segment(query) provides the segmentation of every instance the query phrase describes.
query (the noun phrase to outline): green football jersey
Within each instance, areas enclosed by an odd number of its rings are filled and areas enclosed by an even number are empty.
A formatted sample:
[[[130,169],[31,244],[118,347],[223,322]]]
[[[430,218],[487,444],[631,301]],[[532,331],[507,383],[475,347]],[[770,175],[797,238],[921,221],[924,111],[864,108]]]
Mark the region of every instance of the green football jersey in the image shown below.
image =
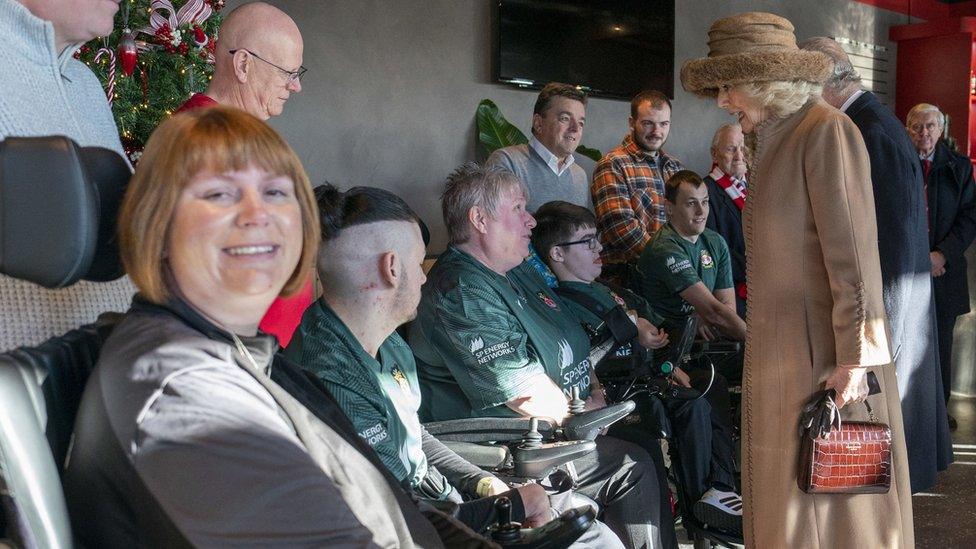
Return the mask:
[[[664,318],[668,327],[681,327],[688,316],[694,312],[694,307],[679,295],[682,291],[701,281],[709,291],[733,287],[730,256],[727,244],[721,235],[706,228],[694,244],[680,236],[669,223],[657,231],[640,256],[638,263],[644,296]]]
[[[409,341],[416,357],[423,400],[421,416],[426,421],[485,416],[512,416],[516,414],[504,404],[526,394],[537,375],[545,374],[568,394],[573,386],[579,387],[582,399],[587,397],[589,386],[589,339],[574,317],[528,263],[524,263],[505,275],[496,273],[466,253],[452,247],[441,255],[428,275],[417,316],[410,329]]]
[[[306,310],[299,327],[284,354],[323,382],[363,439],[375,450],[383,463],[399,481],[407,480],[416,488],[428,473],[428,463],[422,447],[422,429],[418,414],[421,396],[414,357],[406,342],[395,332],[380,346],[376,358],[370,356],[341,320],[323,299],[319,299]]]

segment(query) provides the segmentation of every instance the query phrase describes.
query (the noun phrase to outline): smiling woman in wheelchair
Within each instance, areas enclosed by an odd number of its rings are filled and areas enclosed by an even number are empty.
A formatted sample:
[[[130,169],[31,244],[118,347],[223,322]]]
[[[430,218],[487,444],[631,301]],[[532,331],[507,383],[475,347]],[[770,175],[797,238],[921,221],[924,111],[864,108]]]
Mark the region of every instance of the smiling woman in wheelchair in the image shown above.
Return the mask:
[[[124,200],[119,222],[121,257],[140,292],[105,344],[84,393],[65,477],[69,508],[80,539],[90,547],[259,545],[377,545],[386,547],[441,546],[441,533],[462,535],[470,547],[483,546],[484,540],[431,509],[422,510],[390,476],[337,408],[297,367],[278,357],[275,337],[259,332],[258,324],[273,299],[301,288],[311,272],[320,234],[312,189],[295,153],[269,126],[242,111],[218,107],[173,116],[152,135]]]
[[[556,291],[597,340],[612,336],[618,345],[615,357],[629,359],[635,354],[654,362],[643,347],[661,348],[668,344],[668,336],[654,325],[662,322],[649,302],[625,289],[612,290],[594,280],[601,274],[600,245],[598,241],[594,214],[585,208],[561,201],[547,202],[536,211],[537,226],[533,229],[532,244],[560,281]],[[671,381],[680,387],[670,392],[662,392],[661,397],[647,395],[637,400],[640,422],[612,425],[609,434],[652,447],[663,432],[677,445],[681,457],[677,476],[686,497],[695,503],[694,514],[700,522],[735,533],[741,532],[741,498],[735,492],[733,451],[728,425],[712,419],[710,403],[691,388],[689,376],[679,368],[663,373],[659,367],[656,372],[659,375],[670,374]],[[662,397],[666,393],[676,395],[670,398]],[[628,337],[627,323],[631,323]]]

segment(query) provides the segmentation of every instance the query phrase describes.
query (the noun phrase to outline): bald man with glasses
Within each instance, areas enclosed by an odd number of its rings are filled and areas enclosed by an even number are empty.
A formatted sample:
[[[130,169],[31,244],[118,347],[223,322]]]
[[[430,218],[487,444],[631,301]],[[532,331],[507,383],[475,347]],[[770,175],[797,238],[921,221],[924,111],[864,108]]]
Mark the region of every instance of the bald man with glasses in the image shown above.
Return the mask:
[[[303,51],[303,38],[294,20],[278,8],[262,2],[253,2],[241,6],[232,11],[222,23],[217,44],[214,74],[206,92],[194,94],[178,111],[220,104],[236,107],[262,120],[280,115],[290,95],[302,91],[301,80],[307,69],[302,65]]]

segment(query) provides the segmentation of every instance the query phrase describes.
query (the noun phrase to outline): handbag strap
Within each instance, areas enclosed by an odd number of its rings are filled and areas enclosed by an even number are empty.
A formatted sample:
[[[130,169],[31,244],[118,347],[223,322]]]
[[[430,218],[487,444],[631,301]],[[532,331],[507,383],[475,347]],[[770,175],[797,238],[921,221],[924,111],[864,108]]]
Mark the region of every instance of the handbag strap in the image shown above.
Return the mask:
[[[881,423],[879,419],[875,415],[872,408],[868,402],[865,399],[863,402],[867,410],[869,417],[870,421],[874,423]]]

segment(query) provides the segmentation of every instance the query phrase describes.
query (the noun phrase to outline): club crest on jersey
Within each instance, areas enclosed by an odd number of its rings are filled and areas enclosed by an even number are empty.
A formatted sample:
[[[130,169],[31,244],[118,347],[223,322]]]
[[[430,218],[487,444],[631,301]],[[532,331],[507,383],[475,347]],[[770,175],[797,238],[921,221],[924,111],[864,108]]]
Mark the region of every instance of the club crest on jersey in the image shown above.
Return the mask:
[[[405,374],[398,365],[394,365],[391,374],[393,378],[404,392],[410,392],[409,384],[407,378]]]
[[[554,309],[558,308],[556,302],[549,296],[541,291],[537,293],[537,297],[550,308]]]
[[[700,258],[702,267],[706,269],[714,267],[714,262],[711,256],[705,249],[701,250]]]

